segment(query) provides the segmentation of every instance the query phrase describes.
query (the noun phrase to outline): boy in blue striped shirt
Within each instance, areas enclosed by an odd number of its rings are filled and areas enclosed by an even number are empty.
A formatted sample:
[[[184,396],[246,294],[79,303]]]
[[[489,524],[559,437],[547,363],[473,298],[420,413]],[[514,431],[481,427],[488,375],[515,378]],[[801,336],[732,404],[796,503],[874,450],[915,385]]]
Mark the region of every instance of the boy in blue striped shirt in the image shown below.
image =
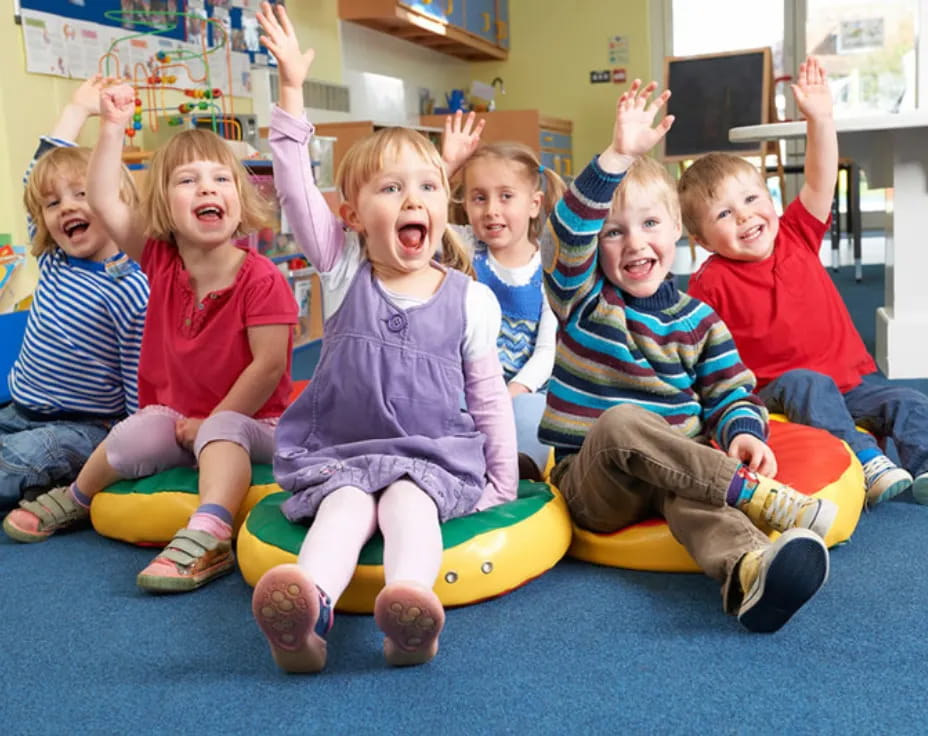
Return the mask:
[[[834,503],[805,496],[760,474],[776,475],[776,459],[766,443],[767,412],[753,392],[754,377],[742,363],[728,329],[709,307],[677,290],[668,274],[681,232],[680,211],[674,184],[661,165],[645,156],[673,124],[671,115],[652,128],[653,119],[669,97],[669,91],[648,102],[657,85],[634,82],[617,104],[612,144],[577,177],[556,207],[551,219],[556,241],[542,253],[547,294],[559,324],[556,361],[538,438],[555,447],[557,463],[551,474],[578,525],[596,532],[613,532],[659,513],[699,566],[722,585],[723,606],[751,631],[777,631],[827,580],[829,557],[823,539],[837,514]],[[758,527],[783,532],[774,544]],[[713,438],[724,451],[709,446]]]
[[[7,379],[13,402],[0,409],[0,509],[7,509],[54,486],[70,483],[114,422],[137,409],[137,374],[140,345],[148,296],[148,281],[137,265],[121,253],[92,214],[85,199],[85,181],[90,152],[72,142],[89,116],[99,113],[100,88],[107,82],[98,75],[80,85],[62,112],[50,136],[43,137],[25,175],[25,202],[33,254],[38,260],[39,278],[27,322],[23,343]],[[137,194],[127,171],[120,196],[126,203],[137,204]]]

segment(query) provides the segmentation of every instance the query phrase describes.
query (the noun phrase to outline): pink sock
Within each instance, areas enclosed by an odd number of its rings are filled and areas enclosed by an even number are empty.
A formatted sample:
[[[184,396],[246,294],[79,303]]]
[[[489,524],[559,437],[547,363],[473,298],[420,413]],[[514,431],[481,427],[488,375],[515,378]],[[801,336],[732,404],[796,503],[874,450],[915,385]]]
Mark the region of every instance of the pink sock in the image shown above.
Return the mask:
[[[232,533],[232,529],[231,525],[222,519],[215,515],[207,512],[197,511],[190,518],[187,525],[187,529],[204,531],[221,540],[227,540],[231,539]]]

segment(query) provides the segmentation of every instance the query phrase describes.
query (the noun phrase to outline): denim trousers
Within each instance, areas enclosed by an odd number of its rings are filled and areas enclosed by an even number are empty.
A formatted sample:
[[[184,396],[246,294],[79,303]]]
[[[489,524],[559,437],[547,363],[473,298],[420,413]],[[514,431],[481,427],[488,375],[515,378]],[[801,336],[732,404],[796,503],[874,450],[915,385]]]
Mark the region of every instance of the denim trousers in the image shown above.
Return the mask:
[[[93,451],[104,438],[112,425],[112,421],[91,419],[73,420],[49,420],[37,421],[27,417],[12,404],[0,408],[0,511],[12,508],[32,489],[44,491],[52,487],[71,483]]]
[[[744,513],[726,503],[728,487],[740,464],[736,459],[675,429],[658,415],[633,405],[618,405],[600,415],[585,438],[579,452],[559,462],[552,472],[552,481],[562,493],[573,519],[580,527],[602,533],[613,532],[655,516],[663,516],[673,535],[706,574],[722,584],[723,607],[729,613],[737,612],[742,593],[735,577],[738,562],[747,552],[768,546],[769,540]]]
[[[897,385],[877,374],[865,377],[864,382],[843,394],[829,376],[805,369],[797,369],[784,374],[757,392],[770,410],[784,414],[791,421],[824,429],[847,443],[855,453],[878,446],[875,437],[891,439],[897,449],[901,466],[916,476],[928,471],[928,397],[916,390]],[[873,434],[857,431],[855,425]]]

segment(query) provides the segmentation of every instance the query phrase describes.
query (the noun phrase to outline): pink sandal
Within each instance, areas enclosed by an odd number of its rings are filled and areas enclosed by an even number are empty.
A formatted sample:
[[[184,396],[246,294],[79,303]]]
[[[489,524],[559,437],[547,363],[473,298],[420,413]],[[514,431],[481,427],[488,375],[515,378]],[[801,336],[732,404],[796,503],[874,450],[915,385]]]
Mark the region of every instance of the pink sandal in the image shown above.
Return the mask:
[[[30,543],[46,541],[55,532],[76,526],[89,520],[90,511],[76,502],[71,495],[68,486],[62,486],[41,494],[33,501],[19,501],[19,508],[13,510],[3,520],[3,529],[10,538],[22,543]]]

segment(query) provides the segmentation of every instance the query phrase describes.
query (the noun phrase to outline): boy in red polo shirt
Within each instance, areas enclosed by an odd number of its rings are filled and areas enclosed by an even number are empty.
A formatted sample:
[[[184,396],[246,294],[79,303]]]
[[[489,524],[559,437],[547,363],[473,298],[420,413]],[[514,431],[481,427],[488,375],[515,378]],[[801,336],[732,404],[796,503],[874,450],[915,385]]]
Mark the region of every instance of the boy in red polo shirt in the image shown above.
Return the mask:
[[[838,167],[838,143],[825,71],[818,61],[810,57],[800,67],[797,83],[792,86],[800,112],[808,120],[804,183],[799,195],[778,219],[763,179],[754,167],[739,157],[713,153],[698,159],[683,175],[678,184],[684,224],[697,243],[714,253],[690,280],[688,293],[713,307],[732,332],[742,358],[757,377],[759,392],[770,410],[785,413],[790,420],[826,429],[848,443],[863,465],[867,486],[867,503],[873,505],[889,499],[913,485],[917,500],[928,503],[928,398],[921,393],[863,377],[876,371],[875,363],[867,351],[838,292],[819,259],[819,250],[828,227]],[[856,431],[855,424],[895,441],[903,467],[898,467],[883,454],[873,436]]]

